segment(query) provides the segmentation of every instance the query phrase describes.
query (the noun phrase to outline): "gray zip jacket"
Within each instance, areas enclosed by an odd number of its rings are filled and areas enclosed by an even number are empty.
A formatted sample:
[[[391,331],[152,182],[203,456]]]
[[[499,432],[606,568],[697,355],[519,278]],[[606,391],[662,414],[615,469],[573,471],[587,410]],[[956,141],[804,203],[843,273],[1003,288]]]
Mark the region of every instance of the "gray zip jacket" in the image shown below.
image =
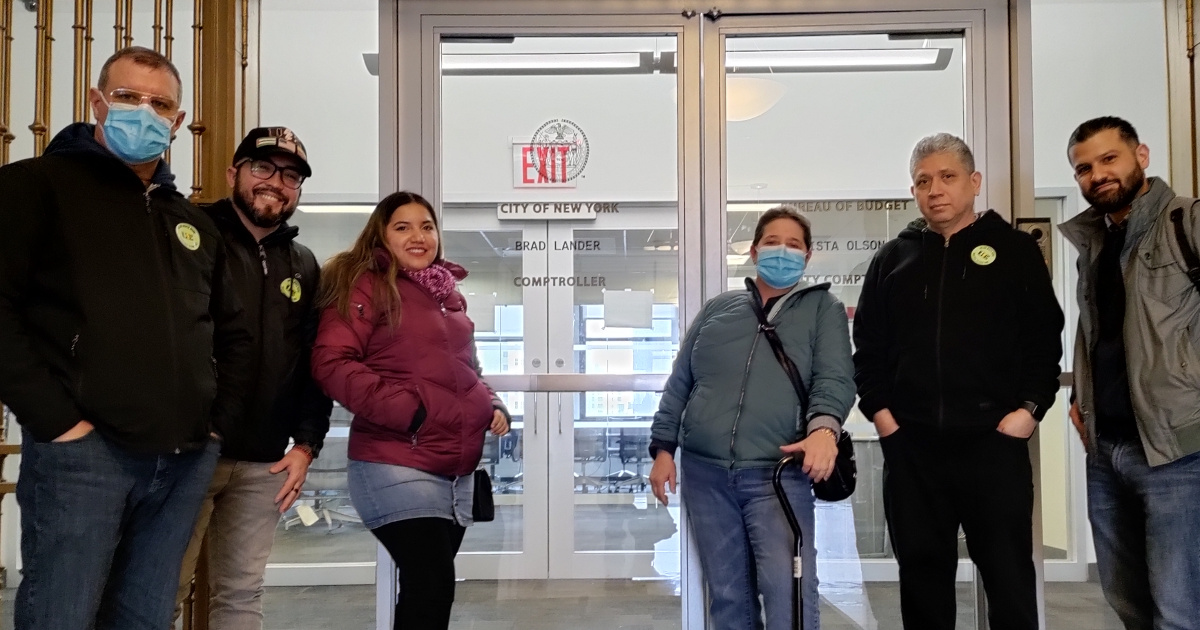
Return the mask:
[[[687,331],[651,427],[655,447],[674,452],[676,445],[689,455],[707,463],[735,468],[773,466],[783,455],[779,447],[801,440],[808,432],[824,425],[838,431],[855,399],[848,321],[844,305],[829,293],[829,283],[812,286],[798,285],[777,301],[766,317],[776,326],[786,352],[796,366],[809,392],[809,409],[802,416],[795,390],[758,327],[749,291],[731,291],[710,300]]]
[[[1129,217],[1125,244],[1120,256],[1126,292],[1124,331],[1131,398],[1141,440],[1150,466],[1164,465],[1200,450],[1200,294],[1188,278],[1169,215],[1172,208],[1183,207],[1185,231],[1194,250],[1200,245],[1200,209],[1198,200],[1178,197],[1160,178],[1151,178],[1150,191],[1134,200]],[[1075,397],[1086,425],[1089,443],[1094,450],[1097,441],[1091,357],[1098,333],[1098,310],[1094,293],[1100,252],[1106,227],[1104,214],[1093,207],[1059,226],[1063,234],[1078,250],[1078,299],[1080,314],[1075,347]]]

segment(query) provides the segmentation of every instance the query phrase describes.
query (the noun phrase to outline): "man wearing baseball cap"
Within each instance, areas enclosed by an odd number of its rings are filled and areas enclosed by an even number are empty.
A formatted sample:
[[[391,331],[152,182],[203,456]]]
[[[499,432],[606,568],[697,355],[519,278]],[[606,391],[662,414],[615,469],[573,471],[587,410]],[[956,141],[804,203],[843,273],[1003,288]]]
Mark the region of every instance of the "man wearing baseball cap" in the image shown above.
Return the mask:
[[[297,208],[303,182],[311,173],[305,147],[291,130],[281,127],[253,128],[238,147],[226,176],[232,195],[205,208],[222,234],[229,256],[228,266],[236,289],[245,306],[247,322],[256,336],[252,367],[256,379],[245,401],[245,419],[226,433],[220,457],[183,564],[177,602],[181,604],[189,589],[205,535],[209,538],[210,627],[225,630],[262,630],[263,577],[280,515],[288,510],[298,497],[311,461],[317,456],[329,426],[331,402],[312,381],[309,363],[319,315],[313,305],[318,290],[319,268],[312,251],[295,241],[299,229],[286,223]]]

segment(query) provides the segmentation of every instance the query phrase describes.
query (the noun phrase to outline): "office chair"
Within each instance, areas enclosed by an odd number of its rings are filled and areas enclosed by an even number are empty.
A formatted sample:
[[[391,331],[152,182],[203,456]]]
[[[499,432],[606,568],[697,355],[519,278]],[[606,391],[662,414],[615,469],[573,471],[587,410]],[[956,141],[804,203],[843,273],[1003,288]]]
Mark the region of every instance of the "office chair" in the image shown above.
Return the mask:
[[[649,447],[651,440],[649,428],[636,428],[634,429],[620,429],[618,440],[618,456],[624,466],[633,465],[634,471],[624,469],[610,476],[613,480],[614,489],[625,487],[633,491],[635,487],[642,492],[646,491],[648,480],[644,472],[644,467],[646,463],[650,462]]]
[[[340,525],[347,523],[362,523],[361,518],[341,510],[350,503],[347,466],[348,462],[348,438],[327,438],[319,458],[313,462],[297,503],[312,503],[311,507],[332,531],[335,521]],[[303,521],[298,514],[285,520],[284,527],[289,530],[292,525]]]
[[[598,492],[607,485],[607,479],[602,479],[595,476],[586,474],[587,463],[600,463],[608,461],[608,439],[604,430],[587,429],[589,430],[576,430],[574,438],[574,460],[584,474],[574,472],[575,486],[587,493],[589,487],[593,487]]]
[[[523,468],[523,446],[522,433],[520,429],[513,429],[510,433],[502,438],[501,447],[502,458],[506,454],[514,463]],[[507,494],[523,491],[523,471],[519,470],[512,477],[493,478],[494,491]]]

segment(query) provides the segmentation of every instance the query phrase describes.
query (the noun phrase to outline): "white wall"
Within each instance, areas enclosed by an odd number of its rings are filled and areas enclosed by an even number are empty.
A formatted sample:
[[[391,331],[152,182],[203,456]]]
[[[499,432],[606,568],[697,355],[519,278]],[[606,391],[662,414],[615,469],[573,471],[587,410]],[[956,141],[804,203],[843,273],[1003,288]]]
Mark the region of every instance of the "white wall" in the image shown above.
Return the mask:
[[[260,125],[285,125],[294,131],[306,146],[314,175],[303,187],[309,197],[329,196],[351,199],[365,195],[374,199],[378,192],[378,80],[366,70],[361,53],[376,53],[378,36],[378,0],[262,0],[260,59]]]
[[[1168,176],[1169,170],[1164,2],[1160,0],[1098,0],[1067,2],[1052,0],[1032,0],[1032,13],[1035,180],[1036,187],[1075,186],[1065,152],[1069,135],[1083,121],[1100,115],[1116,115],[1131,121],[1151,151],[1150,175]]]

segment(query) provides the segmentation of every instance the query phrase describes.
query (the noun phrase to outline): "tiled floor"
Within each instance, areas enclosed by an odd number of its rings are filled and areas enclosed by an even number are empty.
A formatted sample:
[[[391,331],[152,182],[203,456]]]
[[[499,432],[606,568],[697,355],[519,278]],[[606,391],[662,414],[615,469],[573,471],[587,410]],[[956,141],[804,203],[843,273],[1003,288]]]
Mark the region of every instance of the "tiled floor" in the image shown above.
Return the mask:
[[[666,630],[680,628],[679,603],[670,582],[562,580],[558,581],[460,582],[451,628],[455,630]],[[269,588],[265,600],[265,630],[374,630],[374,588],[370,586]],[[1103,601],[1097,583],[1053,583],[1046,586],[1048,630],[1120,630],[1121,626]],[[821,623],[824,630],[900,630],[896,604],[898,592],[894,584],[868,584],[867,597],[875,617],[864,624],[855,622],[824,604]],[[974,628],[973,615],[969,607],[969,590],[965,585],[959,589],[959,629]],[[0,591],[0,630],[12,630],[10,601],[14,591]]]

